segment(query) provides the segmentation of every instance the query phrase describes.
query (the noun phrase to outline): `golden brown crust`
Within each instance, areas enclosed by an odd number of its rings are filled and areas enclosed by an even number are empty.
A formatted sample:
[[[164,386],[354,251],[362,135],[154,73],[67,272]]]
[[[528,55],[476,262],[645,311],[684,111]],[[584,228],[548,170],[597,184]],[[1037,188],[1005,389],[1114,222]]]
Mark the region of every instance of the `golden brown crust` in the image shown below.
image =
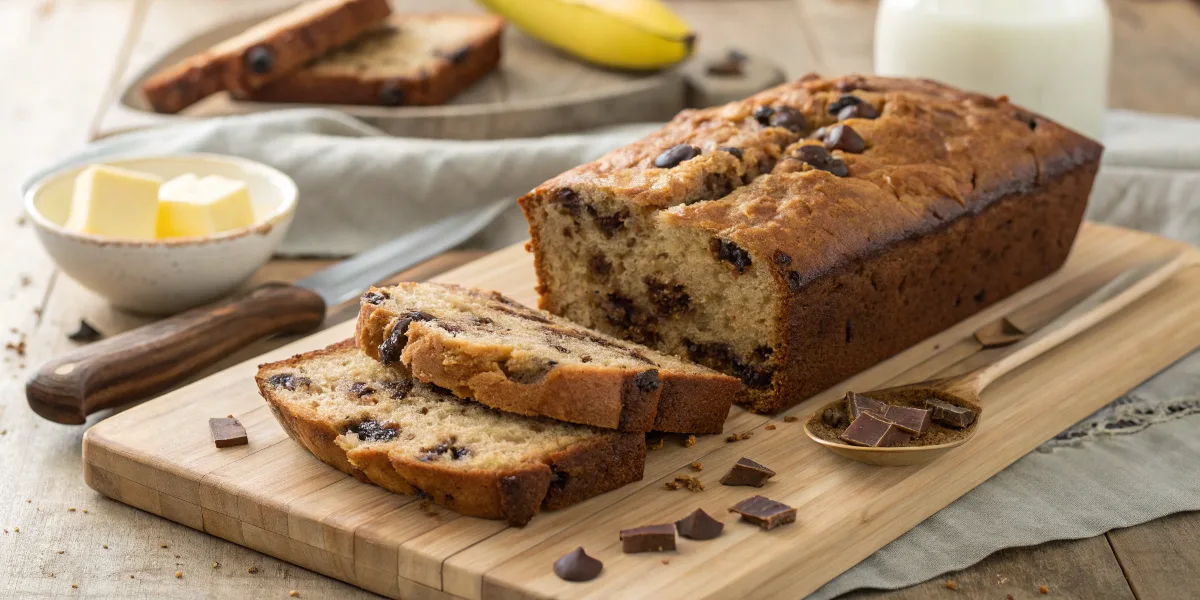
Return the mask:
[[[240,99],[262,102],[398,106],[438,105],[444,103],[497,67],[501,57],[501,39],[504,23],[499,17],[473,14],[459,15],[446,13],[431,15],[395,15],[389,20],[394,26],[403,27],[409,21],[416,21],[412,26],[419,27],[422,20],[433,18],[452,18],[489,19],[491,23],[484,32],[462,43],[453,55],[430,54],[420,67],[407,73],[390,74],[359,72],[322,68],[320,60],[308,67],[240,95]]]
[[[366,444],[347,450],[334,441],[342,434],[337,425],[319,417],[314,410],[303,403],[287,402],[268,380],[268,372],[293,368],[319,357],[358,351],[351,339],[324,349],[298,355],[283,361],[261,365],[256,379],[260,392],[287,433],[322,461],[356,477],[398,493],[420,495],[463,514],[482,518],[503,519],[514,525],[525,525],[541,507],[557,509],[641,479],[645,455],[644,436],[636,433],[600,433],[568,448],[534,460],[524,469],[512,471],[493,471],[453,469],[434,463],[398,457],[379,444]]]
[[[392,12],[387,0],[323,0],[304,4],[257,25],[243,33],[191,57],[154,75],[143,84],[142,91],[154,111],[162,113],[176,113],[207,96],[222,90],[243,94],[296,70],[307,62],[379,25]]]

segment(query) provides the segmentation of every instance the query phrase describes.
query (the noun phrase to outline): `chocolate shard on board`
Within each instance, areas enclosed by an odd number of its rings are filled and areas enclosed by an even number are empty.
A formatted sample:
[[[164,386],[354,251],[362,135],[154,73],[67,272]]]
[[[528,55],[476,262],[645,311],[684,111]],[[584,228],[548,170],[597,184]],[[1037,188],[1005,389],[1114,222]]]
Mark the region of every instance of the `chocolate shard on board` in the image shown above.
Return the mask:
[[[676,546],[675,529],[675,524],[657,524],[619,531],[622,544],[623,553],[636,553],[675,550]]]
[[[210,429],[214,443],[217,448],[222,448],[249,444],[246,431],[237,419],[233,418],[210,418],[209,423]]]
[[[846,397],[847,410],[851,420],[857,419],[863,412],[872,412],[881,416],[886,412],[888,405],[882,402],[854,392],[847,392]]]
[[[559,558],[554,564],[553,570],[556,575],[563,580],[577,582],[589,581],[597,577],[603,569],[602,562],[586,554],[582,547],[578,547],[573,551]]]
[[[798,511],[794,508],[762,496],[753,496],[738,503],[728,510],[740,514],[743,520],[756,524],[767,530],[786,524],[794,522]]]
[[[716,538],[722,533],[724,525],[702,509],[697,509],[681,520],[674,522],[679,535],[686,538],[696,540],[708,540]]]
[[[744,457],[739,459],[731,469],[720,481],[721,485],[734,486],[747,486],[762,487],[766,481],[777,473],[761,464]]]
[[[920,436],[927,431],[931,423],[931,410],[918,408],[897,406],[888,406],[883,417],[901,429],[915,436]]]
[[[949,427],[962,429],[969,426],[975,421],[976,413],[971,409],[959,406],[934,398],[925,399],[925,404],[931,411],[931,420]]]
[[[839,435],[839,439],[851,445],[870,447],[892,447],[901,446],[911,441],[912,435],[895,424],[870,412],[864,412],[857,418]]]

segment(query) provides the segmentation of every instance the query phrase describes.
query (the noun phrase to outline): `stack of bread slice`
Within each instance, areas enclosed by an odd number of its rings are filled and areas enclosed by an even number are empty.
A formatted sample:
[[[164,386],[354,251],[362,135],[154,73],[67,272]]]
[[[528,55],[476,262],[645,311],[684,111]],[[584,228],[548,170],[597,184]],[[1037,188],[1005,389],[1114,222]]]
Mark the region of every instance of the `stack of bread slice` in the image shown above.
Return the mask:
[[[524,525],[542,508],[558,509],[642,478],[648,432],[718,433],[743,384],[738,379],[524,306],[497,293],[439,284],[406,283],[395,287],[373,289],[364,295],[354,340],[260,367],[256,383],[287,433],[323,461],[361,479],[400,493],[417,494],[462,513]]]
[[[499,65],[504,21],[497,16],[479,13],[392,14],[387,0],[311,0],[252,27],[148,78],[141,89],[150,107],[158,113],[176,113],[216,92],[227,91],[238,99],[262,101],[396,106],[442,104]]]

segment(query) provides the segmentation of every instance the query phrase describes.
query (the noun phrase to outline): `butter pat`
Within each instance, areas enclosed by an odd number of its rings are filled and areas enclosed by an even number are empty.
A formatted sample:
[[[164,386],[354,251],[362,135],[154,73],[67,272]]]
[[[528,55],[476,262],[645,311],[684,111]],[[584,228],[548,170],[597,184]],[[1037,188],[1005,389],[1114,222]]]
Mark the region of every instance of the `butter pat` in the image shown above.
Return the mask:
[[[250,226],[254,223],[254,213],[251,198],[246,183],[217,175],[198,177],[193,174],[185,174],[170,180],[162,185],[158,193],[159,207],[157,225],[158,238],[191,237],[201,237]]]
[[[155,240],[159,206],[159,191],[163,181],[154,175],[103,165],[95,165],[86,168],[77,176],[68,217],[64,225],[66,229],[113,238],[144,240]]]

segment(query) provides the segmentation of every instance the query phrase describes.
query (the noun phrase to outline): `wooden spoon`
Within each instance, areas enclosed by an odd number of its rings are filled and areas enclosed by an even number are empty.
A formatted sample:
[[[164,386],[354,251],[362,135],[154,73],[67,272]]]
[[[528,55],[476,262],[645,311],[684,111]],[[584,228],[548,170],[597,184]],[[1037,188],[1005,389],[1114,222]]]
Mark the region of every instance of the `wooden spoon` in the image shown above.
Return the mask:
[[[912,398],[933,397],[974,410],[977,416],[973,423],[961,431],[961,435],[952,442],[923,446],[877,447],[854,446],[820,436],[816,432],[822,425],[822,416],[827,409],[844,410],[845,400],[840,399],[823,406],[812,414],[806,422],[805,431],[810,438],[834,452],[856,461],[883,466],[898,466],[923,464],[970,440],[978,429],[982,410],[980,395],[989,384],[1107,318],[1160,285],[1183,267],[1192,264],[1193,258],[1181,255],[1173,255],[1128,269],[1117,276],[1107,284],[1018,344],[997,362],[957,376],[865,392],[866,396],[890,404],[911,404]]]

